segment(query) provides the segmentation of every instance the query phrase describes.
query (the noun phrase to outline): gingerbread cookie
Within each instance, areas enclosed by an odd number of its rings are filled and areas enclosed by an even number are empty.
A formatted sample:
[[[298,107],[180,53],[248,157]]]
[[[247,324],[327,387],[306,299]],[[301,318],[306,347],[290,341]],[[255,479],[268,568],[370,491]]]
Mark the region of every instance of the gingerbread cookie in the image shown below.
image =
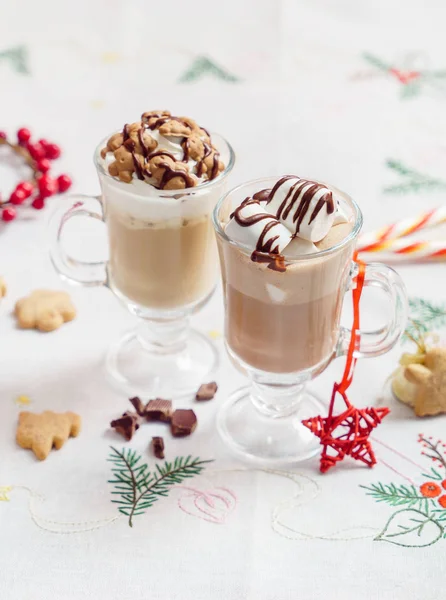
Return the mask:
[[[7,288],[5,280],[4,281],[3,277],[0,277],[0,298],[4,297],[7,293]]]
[[[28,329],[35,328],[44,332],[49,332],[55,330],[65,322],[73,320],[77,314],[69,296],[66,292],[46,290],[36,290],[26,297],[21,299],[16,303],[15,312],[18,322],[20,328]]]
[[[57,449],[61,448],[69,437],[77,437],[80,431],[81,425],[81,420],[78,414],[70,412],[60,414],[50,411],[46,411],[40,414],[25,412],[20,412],[16,436],[17,443],[24,449],[31,449],[39,460],[45,460],[53,447]]]
[[[414,406],[415,413],[419,416],[435,415],[443,413],[446,413],[446,348],[434,348],[427,351],[425,357],[423,364],[411,364],[405,367],[404,374],[405,378],[416,387]]]
[[[217,150],[213,145],[209,133],[189,117],[178,117],[171,115],[169,111],[150,111],[142,114],[141,121],[125,125],[122,131],[111,136],[106,145],[101,151],[101,157],[106,161],[109,174],[125,183],[132,183],[134,179],[142,180],[158,189],[173,190],[194,187],[202,182],[214,179],[225,169]],[[106,160],[113,154],[112,163]]]

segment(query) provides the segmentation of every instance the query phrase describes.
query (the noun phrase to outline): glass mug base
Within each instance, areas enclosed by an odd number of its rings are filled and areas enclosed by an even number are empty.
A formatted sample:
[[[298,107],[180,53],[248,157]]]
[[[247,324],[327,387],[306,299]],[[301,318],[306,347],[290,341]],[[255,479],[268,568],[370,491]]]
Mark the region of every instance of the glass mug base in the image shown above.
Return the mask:
[[[248,386],[240,389],[233,393],[221,408],[217,418],[217,429],[222,439],[232,452],[240,458],[265,465],[278,465],[298,463],[317,455],[320,450],[319,440],[308,429],[302,425],[301,420],[321,414],[325,414],[327,407],[320,399],[306,390],[300,391],[298,404],[294,412],[287,416],[275,418],[261,412],[256,405],[251,395],[252,388]]]
[[[137,330],[128,333],[114,345],[109,350],[106,357],[106,368],[111,381],[126,393],[148,397],[159,397],[173,399],[192,394],[196,392],[201,384],[208,381],[211,374],[218,366],[219,358],[218,351],[212,342],[203,334],[192,329],[188,331],[188,335],[183,344],[175,351],[164,354],[156,348],[147,346],[143,343]]]

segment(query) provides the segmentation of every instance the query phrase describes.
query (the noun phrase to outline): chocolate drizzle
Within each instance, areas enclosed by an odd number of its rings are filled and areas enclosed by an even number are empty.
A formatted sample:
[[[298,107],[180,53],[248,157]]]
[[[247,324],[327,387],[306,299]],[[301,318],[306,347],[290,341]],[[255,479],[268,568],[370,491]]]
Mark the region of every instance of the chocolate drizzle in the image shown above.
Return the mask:
[[[295,237],[298,233],[301,225],[308,212],[311,203],[317,193],[321,191],[326,190],[321,196],[318,201],[310,216],[309,223],[313,221],[324,207],[326,207],[327,214],[331,214],[335,211],[335,207],[332,192],[322,184],[308,180],[298,179],[295,184],[291,186],[286,196],[276,211],[276,218],[286,220],[297,203],[292,220],[296,224]],[[295,178],[292,176],[285,176],[278,181],[273,188],[267,202],[271,202],[275,194],[282,184],[289,180]]]
[[[257,192],[253,195],[253,199],[257,200],[260,202],[266,202],[268,201],[272,191],[271,189],[265,189],[258,192]]]
[[[132,157],[135,169],[136,174],[139,180],[144,180],[144,172],[142,167],[137,157],[133,151],[132,153]]]
[[[164,189],[168,182],[175,177],[179,177],[182,178],[185,184],[185,187],[189,187],[193,181],[188,173],[184,171],[172,169],[167,163],[160,163],[159,167],[163,168],[164,172],[158,189]]]
[[[251,205],[261,205],[258,199],[247,197],[234,211],[229,218],[234,218],[238,225],[242,227],[249,227],[266,219],[270,220],[265,225],[257,241],[255,249],[251,255],[252,262],[268,263],[268,268],[281,272],[285,272],[286,268],[283,256],[279,254],[279,247],[274,245],[280,237],[280,235],[273,236],[269,239],[265,241],[266,234],[276,226],[281,224],[275,219],[273,215],[266,213],[259,213],[244,217],[241,213],[244,207]]]
[[[160,150],[159,151],[155,151],[149,154],[147,158],[148,158],[149,161],[152,158],[156,156],[167,156],[173,160],[174,161],[176,160],[173,154],[170,153],[166,151]]]

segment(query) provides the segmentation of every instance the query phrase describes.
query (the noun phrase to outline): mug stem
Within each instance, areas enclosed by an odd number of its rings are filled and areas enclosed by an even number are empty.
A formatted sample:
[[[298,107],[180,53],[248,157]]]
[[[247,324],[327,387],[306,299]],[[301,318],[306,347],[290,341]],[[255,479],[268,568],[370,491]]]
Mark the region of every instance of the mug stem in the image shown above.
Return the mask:
[[[184,315],[178,318],[168,319],[142,319],[137,331],[137,338],[144,351],[148,352],[152,352],[159,356],[179,353],[185,350],[189,336],[190,324],[190,319],[188,315]]]
[[[250,393],[251,401],[259,412],[274,419],[287,417],[295,413],[302,401],[303,392],[305,388],[305,384],[271,384],[252,381]]]

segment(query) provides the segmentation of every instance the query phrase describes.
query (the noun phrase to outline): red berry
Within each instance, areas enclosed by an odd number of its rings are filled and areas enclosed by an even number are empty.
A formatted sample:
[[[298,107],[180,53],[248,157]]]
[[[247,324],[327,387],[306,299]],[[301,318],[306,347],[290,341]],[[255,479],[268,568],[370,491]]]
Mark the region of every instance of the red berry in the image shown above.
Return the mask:
[[[36,164],[36,166],[37,170],[43,173],[47,173],[50,169],[51,165],[48,159],[47,158],[43,158],[39,160],[38,160]]]
[[[42,196],[38,196],[33,200],[32,205],[32,207],[38,210],[40,210],[44,208],[45,204],[45,200]]]
[[[1,215],[3,221],[8,222],[14,220],[16,216],[16,210],[11,207],[7,207],[9,208],[4,208]]]
[[[53,143],[47,143],[45,147],[44,146],[45,151],[45,155],[47,159],[53,160],[59,158],[61,151],[59,146]]]
[[[23,144],[27,143],[30,139],[31,137],[31,133],[29,129],[25,128],[20,128],[17,132],[17,136],[19,143]]]
[[[62,193],[66,191],[70,188],[72,184],[72,180],[71,179],[68,175],[64,174],[61,174],[57,179],[58,189],[59,193]]]
[[[51,178],[48,174],[40,176],[37,181],[41,197],[46,198],[55,194],[58,190],[58,185],[56,180]]]
[[[27,196],[25,192],[21,189],[20,188],[16,188],[10,197],[10,202],[15,205],[19,205],[23,203],[26,200]]]
[[[26,198],[28,198],[32,193],[34,189],[34,187],[32,183],[27,181],[23,181],[16,186],[16,190],[21,190],[26,194]]]
[[[34,144],[29,144],[28,146],[28,150],[32,158],[37,161],[45,157],[45,151],[43,147],[39,144],[38,143]]]
[[[46,148],[50,143],[47,139],[43,138],[42,138],[38,140],[38,142],[42,147]]]
[[[4,131],[0,131],[0,139],[4,139],[5,140],[7,139],[7,135]]]

